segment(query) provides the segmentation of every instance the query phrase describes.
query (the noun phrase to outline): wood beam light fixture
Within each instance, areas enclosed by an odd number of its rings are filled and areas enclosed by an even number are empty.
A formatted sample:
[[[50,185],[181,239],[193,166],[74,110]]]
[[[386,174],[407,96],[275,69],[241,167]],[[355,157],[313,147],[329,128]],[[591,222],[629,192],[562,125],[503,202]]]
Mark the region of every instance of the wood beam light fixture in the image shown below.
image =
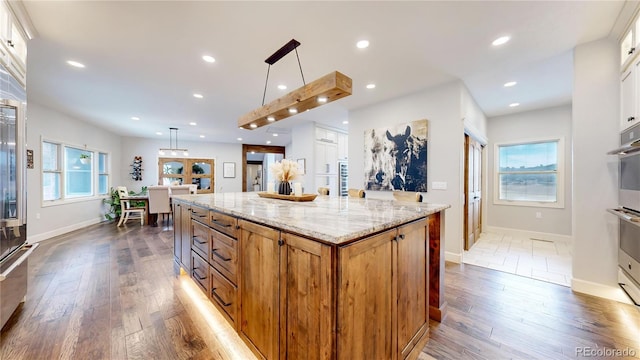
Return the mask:
[[[293,38],[264,61],[269,65],[267,72],[267,76],[266,80],[262,106],[246,114],[238,119],[238,127],[245,129],[255,129],[295,115],[342,98],[352,94],[352,79],[345,75],[337,71],[332,72],[306,85],[296,48],[301,44]],[[303,81],[303,86],[281,97],[276,99],[265,105],[264,100],[266,93],[270,67],[272,65],[290,52],[295,50]]]

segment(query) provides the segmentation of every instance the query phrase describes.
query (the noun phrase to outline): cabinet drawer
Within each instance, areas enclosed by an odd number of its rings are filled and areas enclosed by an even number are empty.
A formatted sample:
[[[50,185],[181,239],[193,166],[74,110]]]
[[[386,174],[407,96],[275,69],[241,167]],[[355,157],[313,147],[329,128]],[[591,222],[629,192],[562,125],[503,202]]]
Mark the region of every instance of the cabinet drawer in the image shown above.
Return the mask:
[[[207,209],[196,206],[191,206],[191,218],[200,222],[207,225],[209,224],[208,220],[209,216],[209,210]]]
[[[237,256],[237,241],[225,235],[214,230],[210,230],[211,238],[211,242],[210,263],[221,273],[229,279],[232,283],[236,284]]]
[[[213,302],[229,316],[233,322],[235,321],[237,297],[237,288],[219,273],[215,268],[211,268],[210,271],[211,276],[210,277],[211,282],[209,295]]]
[[[203,258],[208,258],[209,251],[210,247],[209,234],[209,229],[207,226],[200,223],[192,220],[191,223],[192,230],[191,234],[191,244],[192,250],[197,251]]]
[[[237,218],[224,214],[214,211],[210,211],[209,216],[209,223],[211,227],[219,231],[228,235],[233,238],[237,238],[237,233],[238,227]]]
[[[191,255],[191,272],[190,276],[201,289],[202,289],[207,296],[210,292],[210,266],[202,257],[192,250]]]

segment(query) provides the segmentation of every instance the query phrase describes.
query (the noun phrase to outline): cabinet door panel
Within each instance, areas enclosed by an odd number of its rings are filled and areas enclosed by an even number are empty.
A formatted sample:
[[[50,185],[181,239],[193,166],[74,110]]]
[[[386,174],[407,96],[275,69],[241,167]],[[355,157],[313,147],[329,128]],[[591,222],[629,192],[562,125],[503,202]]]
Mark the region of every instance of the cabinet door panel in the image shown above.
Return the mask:
[[[278,359],[279,349],[279,265],[280,247],[278,243],[279,237],[279,231],[260,225],[240,220],[239,224],[241,228],[240,249],[239,289],[240,293],[240,322],[239,329],[241,337],[245,338],[263,357],[270,359]]]
[[[338,258],[339,279],[338,308],[338,319],[342,322],[338,324],[338,359],[391,359],[393,346],[392,331],[392,310],[393,296],[392,273],[392,244],[397,230],[391,230],[351,245],[340,248]]]
[[[414,345],[413,341],[423,335],[428,329],[429,314],[428,299],[428,262],[429,248],[427,238],[427,220],[421,220],[398,228],[397,247],[397,259],[403,259],[397,263],[397,310],[398,348],[404,358],[410,352]]]
[[[284,315],[281,321],[287,325],[281,326],[281,347],[284,357],[291,359],[329,359],[334,357],[333,350],[334,344],[335,314],[332,306],[333,302],[333,297],[331,275],[331,247],[290,234],[284,234],[285,252],[282,258],[282,274],[284,274],[281,284],[283,290],[281,300],[284,305]]]
[[[181,210],[182,204],[178,202],[173,202],[173,213],[174,235],[174,258],[177,263],[182,263],[182,241],[181,214]]]
[[[190,206],[185,204],[180,205],[181,217],[181,226],[180,224],[181,231],[182,261],[183,267],[186,269],[191,269],[191,217]]]

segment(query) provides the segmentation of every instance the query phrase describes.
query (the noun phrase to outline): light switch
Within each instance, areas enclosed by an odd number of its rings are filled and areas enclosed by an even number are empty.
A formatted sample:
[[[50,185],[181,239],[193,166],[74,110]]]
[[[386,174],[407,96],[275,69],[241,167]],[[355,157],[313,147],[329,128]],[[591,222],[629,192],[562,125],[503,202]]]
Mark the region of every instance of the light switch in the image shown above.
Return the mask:
[[[446,190],[447,188],[447,182],[438,182],[434,181],[433,183],[432,181],[432,189],[435,190]]]

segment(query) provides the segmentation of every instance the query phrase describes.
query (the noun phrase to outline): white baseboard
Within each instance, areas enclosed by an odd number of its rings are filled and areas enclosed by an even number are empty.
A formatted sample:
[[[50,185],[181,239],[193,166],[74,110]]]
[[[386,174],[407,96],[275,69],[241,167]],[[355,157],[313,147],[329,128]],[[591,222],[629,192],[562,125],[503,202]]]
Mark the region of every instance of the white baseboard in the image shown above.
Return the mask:
[[[513,236],[524,237],[556,242],[560,242],[573,243],[573,237],[569,235],[556,234],[550,233],[539,232],[524,230],[499,227],[491,226],[486,226],[483,232],[491,232]]]
[[[454,262],[452,263],[461,264],[462,262],[462,254],[449,252],[445,251],[445,261]]]
[[[27,232],[27,243],[31,244],[50,239],[56,236],[62,235],[66,233],[86,227],[92,225],[97,224],[104,221],[104,217],[97,218],[85,221],[67,226],[43,233],[34,235],[30,235]]]
[[[577,292],[595,296],[604,298],[628,304],[632,304],[627,296],[620,287],[616,286],[610,286],[579,279],[573,278],[571,282],[571,289],[575,292]]]

